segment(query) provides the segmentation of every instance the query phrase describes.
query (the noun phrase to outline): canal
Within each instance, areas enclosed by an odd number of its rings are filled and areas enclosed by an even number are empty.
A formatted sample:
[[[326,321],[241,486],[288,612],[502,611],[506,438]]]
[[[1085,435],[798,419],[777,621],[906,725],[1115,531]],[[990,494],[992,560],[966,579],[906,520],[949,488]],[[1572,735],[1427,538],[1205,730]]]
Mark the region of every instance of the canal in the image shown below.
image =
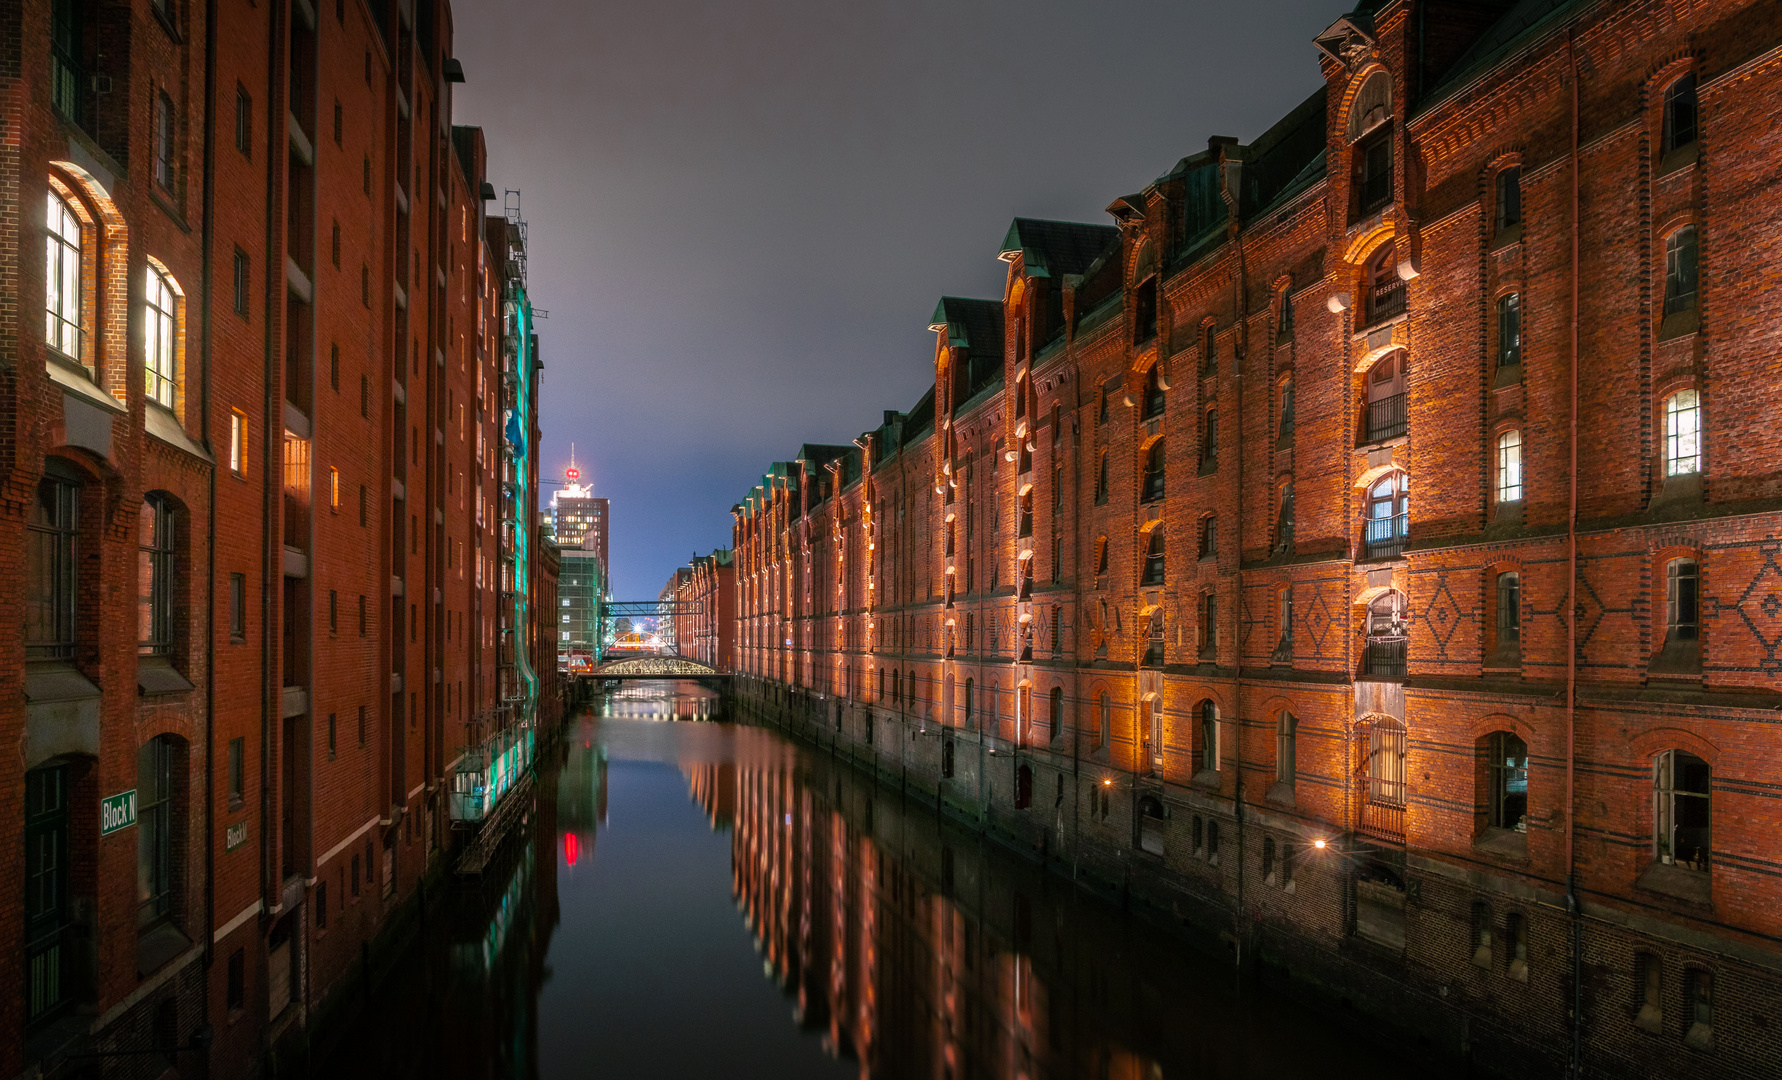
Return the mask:
[[[529,1077],[1086,1077],[1121,1080],[1376,1076],[1384,1066],[1424,1071],[1397,1049],[1358,1037],[1359,1016],[1242,986],[1230,963],[1177,941],[830,759],[763,729],[725,723],[718,699],[691,683],[638,683],[604,696],[568,724],[557,752],[542,763],[529,819],[480,881],[431,889],[406,945],[393,949],[314,1055],[311,1075],[438,1078]]]

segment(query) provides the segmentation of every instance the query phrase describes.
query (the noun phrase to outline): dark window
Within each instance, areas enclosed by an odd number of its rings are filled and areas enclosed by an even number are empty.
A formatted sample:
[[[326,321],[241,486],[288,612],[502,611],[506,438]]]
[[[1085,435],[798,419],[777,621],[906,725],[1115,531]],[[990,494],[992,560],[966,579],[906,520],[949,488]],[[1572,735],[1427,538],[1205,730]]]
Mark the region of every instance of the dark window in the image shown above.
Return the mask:
[[[1294,333],[1294,306],[1290,289],[1282,289],[1279,295],[1279,310],[1277,325],[1277,341],[1283,341],[1291,339]]]
[[[331,634],[338,632],[338,595],[337,590],[329,590],[328,615],[329,630]]]
[[[1147,377],[1144,399],[1143,419],[1148,420],[1161,416],[1165,412],[1166,399],[1158,366],[1154,365]]]
[[[325,930],[327,926],[328,911],[327,894],[327,883],[323,881],[316,884],[315,891],[315,915],[316,925],[319,930]]]
[[[245,950],[239,947],[229,957],[227,964],[226,989],[226,1007],[232,1011],[245,1009]]]
[[[1160,500],[1165,496],[1166,451],[1164,439],[1160,437],[1152,445],[1147,455],[1143,479],[1141,502],[1148,503]]]
[[[370,307],[371,294],[369,268],[362,263],[361,293],[362,291],[362,305],[368,308]]]
[[[229,631],[232,640],[238,642],[245,640],[246,628],[246,588],[245,575],[238,573],[230,573],[230,584]]]
[[[26,551],[25,640],[27,658],[63,658],[72,656],[76,635],[77,584],[76,567],[78,520],[78,485],[59,475],[48,475],[40,482],[27,524]]]
[[[1276,782],[1289,785],[1294,783],[1296,775],[1296,759],[1297,720],[1290,712],[1283,710],[1277,720],[1277,747]]]
[[[1278,437],[1279,443],[1286,444],[1292,440],[1295,423],[1295,383],[1290,377],[1281,384],[1280,395],[1280,419]]]
[[[1109,455],[1104,451],[1100,456],[1099,473],[1098,471],[1096,503],[1104,503],[1109,497]]]
[[[357,725],[358,744],[362,747],[365,745],[367,734],[366,720],[367,712],[365,705],[358,706]]]
[[[1697,108],[1696,75],[1692,72],[1681,76],[1665,90],[1662,140],[1663,152],[1667,153],[1687,146],[1697,140]]]
[[[1496,176],[1496,224],[1498,233],[1520,224],[1522,219],[1521,205],[1520,168],[1514,166],[1501,169]]]
[[[228,802],[231,808],[243,805],[245,776],[244,771],[244,738],[237,737],[229,740],[227,755],[227,792]]]
[[[171,651],[173,638],[174,565],[175,523],[172,508],[164,496],[152,493],[143,502],[139,514],[138,634],[140,654],[164,655]]]
[[[1496,581],[1496,653],[1499,658],[1511,659],[1520,654],[1520,577],[1518,572],[1506,572],[1498,575]]]
[[[1215,557],[1217,553],[1217,518],[1213,515],[1209,515],[1201,520],[1199,542],[1199,558]]]
[[[238,85],[236,100],[235,129],[235,146],[240,153],[251,158],[252,123],[252,99],[244,87]]]
[[[1136,288],[1134,318],[1134,343],[1141,346],[1156,337],[1158,325],[1157,279],[1154,274]]]
[[[1203,431],[1201,460],[1203,469],[1217,462],[1219,447],[1218,415],[1217,409],[1207,410]]]
[[[1032,802],[1033,774],[1030,766],[1023,764],[1017,769],[1015,801],[1015,809],[1026,809],[1030,807]]]
[[[147,929],[173,916],[175,883],[177,879],[174,787],[176,743],[170,736],[159,736],[142,746],[138,755],[138,927]]]
[[[249,315],[250,305],[249,291],[250,287],[249,255],[238,247],[234,253],[232,287],[232,306],[235,313],[245,318]]]
[[[84,52],[83,29],[80,14],[81,5],[75,0],[56,0],[52,8],[51,69],[51,101],[57,110],[78,124],[83,122],[81,99],[86,80],[81,64]]]
[[[1279,496],[1276,529],[1275,553],[1284,554],[1292,551],[1295,527],[1295,505],[1294,486],[1290,482],[1282,485]]]
[[[1492,827],[1527,832],[1528,757],[1526,744],[1521,738],[1509,732],[1495,732],[1487,739],[1489,784],[1488,824]]]
[[[1210,321],[1202,328],[1201,343],[1201,373],[1204,375],[1216,373],[1217,367],[1217,351],[1215,327]]]
[[[1687,968],[1684,973],[1684,985],[1686,1004],[1685,1016],[1690,1026],[1685,1036],[1698,1036],[1706,1033],[1697,1029],[1711,1029],[1713,1021],[1713,977],[1711,972],[1698,968]]]
[[[358,897],[361,892],[361,856],[356,852],[352,857],[350,871],[350,894],[354,897]]]
[[[1359,202],[1358,210],[1361,215],[1370,214],[1391,203],[1393,198],[1393,147],[1391,126],[1385,126],[1355,148]]]
[[[1668,563],[1667,571],[1667,642],[1696,640],[1699,632],[1699,572],[1697,563],[1690,559],[1678,559]]]
[[[1019,515],[1018,530],[1018,538],[1031,537],[1033,529],[1033,492],[1030,486],[1020,494],[1018,511]]]
[[[1665,316],[1693,310],[1696,305],[1698,273],[1698,241],[1695,226],[1685,226],[1666,239],[1666,272],[1664,310]]]
[[[1201,639],[1200,660],[1210,660],[1215,658],[1218,641],[1218,614],[1216,593],[1209,591],[1202,594],[1200,602],[1201,626]]]
[[[1099,695],[1098,704],[1098,723],[1097,746],[1105,749],[1109,744],[1111,725],[1111,699],[1105,691]]]
[[[1497,303],[1498,329],[1497,362],[1500,367],[1520,364],[1522,360],[1521,337],[1520,300],[1518,293],[1510,293],[1500,298]]]
[[[154,155],[153,170],[155,182],[163,189],[171,192],[174,185],[175,142],[174,135],[174,108],[171,99],[163,92],[157,94],[154,121]]]
[[[339,361],[340,353],[338,344],[330,343],[330,361],[329,378],[331,390],[335,392],[339,391]]]
[[[1164,531],[1161,524],[1152,529],[1145,560],[1141,584],[1147,586],[1163,584],[1165,575],[1165,554]]]
[[[372,189],[372,171],[371,164],[368,154],[363,159],[363,177],[362,181],[363,191],[367,196],[371,195]]]
[[[1199,769],[1205,771],[1217,771],[1220,763],[1220,754],[1217,707],[1211,700],[1204,700],[1199,707]]]
[[[59,1013],[72,1000],[68,976],[72,970],[69,943],[65,941],[72,914],[69,892],[69,796],[70,768],[62,763],[25,772],[24,928],[27,975],[27,1020],[35,1024]]]

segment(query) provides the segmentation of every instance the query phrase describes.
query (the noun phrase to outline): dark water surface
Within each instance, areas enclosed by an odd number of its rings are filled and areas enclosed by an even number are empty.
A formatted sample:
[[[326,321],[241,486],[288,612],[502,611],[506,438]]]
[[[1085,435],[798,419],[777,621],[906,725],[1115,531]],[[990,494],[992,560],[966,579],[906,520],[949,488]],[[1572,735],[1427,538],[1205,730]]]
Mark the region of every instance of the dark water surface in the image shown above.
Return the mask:
[[[311,1068],[312,1075],[399,1077],[881,1077],[1138,1080],[1372,1076],[1401,1062],[1389,1048],[1357,1040],[1355,1015],[1315,1009],[1240,986],[1231,966],[1176,942],[833,761],[764,730],[721,723],[718,702],[692,684],[633,684],[569,724],[560,752],[542,763],[532,815],[482,881],[430,893],[420,934],[354,1019],[341,1025]]]

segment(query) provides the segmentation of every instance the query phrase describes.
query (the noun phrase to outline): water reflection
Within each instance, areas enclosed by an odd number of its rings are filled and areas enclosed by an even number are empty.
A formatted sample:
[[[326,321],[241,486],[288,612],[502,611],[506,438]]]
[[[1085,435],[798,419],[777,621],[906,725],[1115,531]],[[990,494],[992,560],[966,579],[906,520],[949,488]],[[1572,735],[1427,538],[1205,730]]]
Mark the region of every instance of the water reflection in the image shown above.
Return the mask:
[[[1168,940],[1060,880],[883,789],[829,756],[800,751],[769,731],[720,723],[659,723],[663,717],[718,716],[716,701],[689,683],[628,686],[570,725],[540,774],[533,817],[481,882],[455,886],[445,906],[435,900],[420,939],[323,1061],[328,1076],[864,1076],[894,1078],[1250,1078],[1316,1071],[1321,1077],[1374,1074],[1392,1055],[1356,1043],[1353,1030],[1293,1003],[1239,988],[1229,966]]]

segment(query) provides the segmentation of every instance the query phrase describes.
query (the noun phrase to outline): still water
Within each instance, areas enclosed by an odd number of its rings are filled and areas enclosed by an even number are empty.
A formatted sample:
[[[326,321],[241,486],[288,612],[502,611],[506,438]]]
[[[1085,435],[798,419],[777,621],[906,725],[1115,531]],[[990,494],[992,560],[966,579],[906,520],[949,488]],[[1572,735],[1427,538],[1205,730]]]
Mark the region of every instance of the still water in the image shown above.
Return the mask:
[[[830,759],[763,730],[723,722],[718,701],[695,685],[634,683],[570,722],[557,755],[541,764],[533,813],[481,882],[433,895],[418,939],[312,1069],[313,1075],[399,1077],[880,1077],[1139,1080],[1373,1076],[1399,1062],[1392,1048],[1357,1041],[1355,1019],[1240,986],[1230,966],[1170,939]]]

